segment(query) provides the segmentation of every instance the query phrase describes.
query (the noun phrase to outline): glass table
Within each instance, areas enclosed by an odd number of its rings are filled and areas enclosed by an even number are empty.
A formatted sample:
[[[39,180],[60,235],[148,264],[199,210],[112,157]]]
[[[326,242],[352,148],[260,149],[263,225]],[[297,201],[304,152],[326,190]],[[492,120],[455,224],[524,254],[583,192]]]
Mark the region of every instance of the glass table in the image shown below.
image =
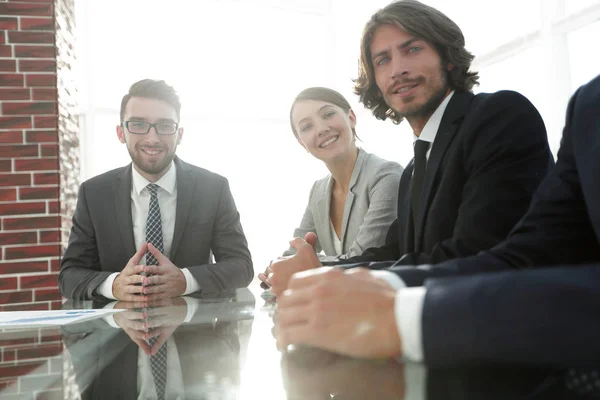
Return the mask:
[[[273,335],[273,317],[276,313],[275,301],[254,282],[250,287],[217,294],[173,299],[143,307],[139,304],[119,302],[65,302],[62,309],[116,308],[124,311],[74,324],[52,327],[0,330],[0,399],[199,399],[214,400],[227,399],[476,399],[569,398],[567,394],[556,390],[559,374],[543,368],[516,368],[498,367],[427,370],[423,365],[400,362],[396,360],[356,360],[312,348],[297,347],[280,353]]]

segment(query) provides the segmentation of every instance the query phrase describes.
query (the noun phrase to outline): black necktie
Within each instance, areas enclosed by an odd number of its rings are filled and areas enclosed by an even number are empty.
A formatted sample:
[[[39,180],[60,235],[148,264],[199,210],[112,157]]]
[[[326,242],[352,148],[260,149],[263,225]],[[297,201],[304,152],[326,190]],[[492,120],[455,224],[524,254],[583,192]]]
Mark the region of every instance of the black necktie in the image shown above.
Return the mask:
[[[579,395],[589,396],[592,398],[600,398],[600,369],[588,368],[590,369],[570,369],[567,374],[566,379],[566,385],[569,390]]]
[[[414,145],[414,169],[412,183],[412,207],[413,219],[415,222],[418,215],[421,195],[427,161],[426,156],[430,143],[422,140],[417,140]]]
[[[157,196],[158,185],[150,183],[146,186],[150,194],[149,209],[146,228],[146,242],[151,243],[162,253],[164,253],[161,218],[160,208]],[[165,394],[167,375],[167,346],[165,342],[154,356],[150,356],[151,368],[154,379],[158,400],[164,400]],[[146,265],[158,265],[156,258],[148,251],[146,253]],[[150,346],[153,346],[157,339],[155,336],[149,340]]]
[[[147,188],[150,194],[149,210],[147,219],[146,232],[146,242],[151,243],[162,253],[164,253],[160,207],[157,196],[158,185],[152,183],[147,185]],[[148,251],[146,253],[146,265],[158,265],[156,258]]]

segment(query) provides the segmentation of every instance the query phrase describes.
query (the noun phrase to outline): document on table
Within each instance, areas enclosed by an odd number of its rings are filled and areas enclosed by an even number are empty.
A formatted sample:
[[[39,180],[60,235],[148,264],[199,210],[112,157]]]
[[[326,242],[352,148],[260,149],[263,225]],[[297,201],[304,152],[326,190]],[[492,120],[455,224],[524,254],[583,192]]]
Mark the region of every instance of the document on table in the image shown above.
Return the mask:
[[[76,323],[96,318],[103,317],[107,315],[122,311],[121,309],[84,309],[80,310],[64,310],[42,311],[24,311],[0,312],[0,329],[11,328],[33,327],[44,326],[58,326]]]

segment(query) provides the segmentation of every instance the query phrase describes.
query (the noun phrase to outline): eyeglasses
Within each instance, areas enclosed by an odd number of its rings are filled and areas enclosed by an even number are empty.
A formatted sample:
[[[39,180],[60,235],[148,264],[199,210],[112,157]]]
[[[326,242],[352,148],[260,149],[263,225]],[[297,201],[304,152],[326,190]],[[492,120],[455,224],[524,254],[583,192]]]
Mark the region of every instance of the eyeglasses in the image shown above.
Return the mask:
[[[142,121],[125,121],[120,125],[125,126],[130,133],[135,134],[147,134],[153,126],[158,135],[171,135],[177,132],[178,127],[178,123],[165,121],[166,122],[159,122],[154,124]]]

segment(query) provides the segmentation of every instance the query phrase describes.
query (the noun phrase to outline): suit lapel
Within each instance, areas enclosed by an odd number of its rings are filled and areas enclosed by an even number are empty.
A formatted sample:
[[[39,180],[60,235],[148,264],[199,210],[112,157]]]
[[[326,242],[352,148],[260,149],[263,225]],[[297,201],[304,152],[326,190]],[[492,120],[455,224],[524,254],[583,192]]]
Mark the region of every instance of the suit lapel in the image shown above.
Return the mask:
[[[455,92],[446,109],[443,116],[434,141],[427,164],[423,185],[423,192],[420,200],[421,204],[419,208],[419,212],[415,221],[415,251],[421,251],[421,241],[425,221],[429,206],[434,193],[434,188],[435,178],[439,171],[442,160],[459,127],[462,120],[467,112],[474,95],[469,92],[459,92]]]
[[[114,202],[116,214],[122,241],[128,254],[134,255],[136,251],[134,238],[131,207],[132,173],[132,167],[131,163],[128,167],[123,168],[117,177],[114,186]]]
[[[330,221],[330,207],[331,197],[333,185],[333,179],[330,174],[327,178],[326,189],[324,192],[322,197],[318,199],[317,206],[318,219],[315,221],[315,225],[324,225],[324,231],[329,231]],[[322,249],[327,248],[333,249],[334,247],[331,235],[325,235],[325,237],[318,237],[318,239]]]
[[[174,160],[176,167],[176,183],[177,191],[176,214],[173,238],[169,259],[174,262],[176,255],[188,218],[189,213],[192,203],[192,199],[196,183],[191,168],[177,157],[175,157]]]
[[[348,227],[349,218],[351,213],[355,196],[353,192],[354,187],[357,182],[359,176],[365,161],[365,152],[361,149],[359,149],[357,159],[354,167],[349,186],[349,191],[347,195],[344,207],[344,211],[342,224],[342,228],[340,240],[343,249],[345,248],[346,238],[347,231]]]

